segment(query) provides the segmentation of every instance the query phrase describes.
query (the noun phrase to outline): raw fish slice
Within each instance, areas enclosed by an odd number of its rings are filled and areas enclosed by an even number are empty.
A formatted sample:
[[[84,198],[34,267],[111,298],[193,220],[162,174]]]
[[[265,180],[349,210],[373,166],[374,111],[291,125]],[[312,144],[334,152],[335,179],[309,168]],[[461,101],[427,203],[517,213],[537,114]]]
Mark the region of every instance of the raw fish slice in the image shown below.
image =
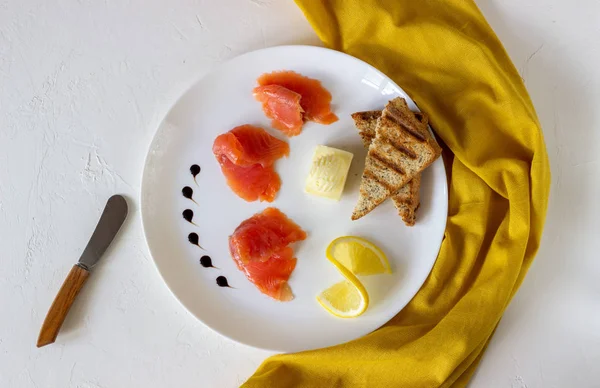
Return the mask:
[[[238,227],[234,234],[236,238],[230,241],[230,249],[233,257],[240,263],[247,263],[253,261],[265,261],[287,244],[286,239],[267,227],[255,222],[246,224],[242,227]]]
[[[218,136],[215,140],[213,146],[213,153],[216,155],[226,155],[230,161],[239,166],[250,166],[258,163],[264,166],[270,166],[278,159],[289,154],[289,145],[285,142],[271,135],[261,128],[250,125],[243,125],[237,127],[226,133]]]
[[[279,301],[288,301],[293,299],[293,294],[290,287],[287,282],[296,265],[297,260],[293,256],[293,252],[292,248],[286,247],[280,252],[273,255],[265,261],[254,261],[244,264],[237,262],[238,268],[243,271],[248,279],[263,293]]]
[[[232,255],[238,261],[244,263],[252,261],[264,261],[284,247],[294,242],[306,239],[306,234],[302,229],[279,210],[275,208],[267,208],[261,213],[256,214],[252,217],[242,222],[236,229],[233,235],[235,238],[230,240],[230,247]]]
[[[279,236],[283,238],[284,244],[287,244],[306,239],[306,233],[301,228],[282,212],[278,208],[270,207],[265,209],[262,213],[257,214],[247,221],[251,224],[259,224],[270,230],[275,232]]]
[[[280,130],[288,136],[295,136],[301,133],[303,122],[303,110],[301,106],[301,95],[282,86],[276,85],[266,85],[257,87],[253,90],[253,94],[256,100],[262,103],[263,110],[267,117],[271,118],[273,127]]]
[[[288,157],[290,149],[288,143],[271,135],[261,128],[250,125],[243,125],[235,128],[229,131],[235,135],[238,141],[242,144],[244,151],[244,160],[250,164],[259,163],[264,166],[272,165],[275,161],[284,156]]]
[[[293,299],[293,294],[287,282],[296,264],[293,250],[289,244],[306,238],[306,233],[277,208],[268,208],[263,211],[242,222],[236,229],[229,239],[230,254],[238,267],[255,286],[263,293],[279,301],[288,301]]]
[[[218,159],[222,156],[226,157],[226,158],[236,165],[239,162],[244,162],[244,150],[242,145],[234,134],[230,132],[228,132],[218,136],[215,140],[213,144],[212,150],[214,155]]]
[[[273,163],[278,159],[289,154],[289,144],[270,135],[264,129],[248,125],[239,126],[224,134],[218,136],[213,143],[213,152],[218,162],[230,188],[239,196],[247,201],[254,201],[258,200],[272,202],[277,194],[281,184],[279,176],[273,168]]]
[[[274,85],[278,85],[297,93],[301,95],[300,103],[304,112],[303,119],[313,121],[322,124],[331,124],[339,119],[331,110],[330,104],[332,97],[328,90],[323,87],[320,81],[304,76],[293,71],[275,71],[277,72],[268,73],[261,75],[258,79],[259,86]]]
[[[231,162],[225,155],[220,155],[218,159],[222,171],[226,178],[228,186],[241,198],[249,202],[258,200],[263,201],[272,202],[279,190],[281,184],[279,176],[275,171],[272,166],[264,167],[259,164],[255,164],[250,166],[239,166]]]

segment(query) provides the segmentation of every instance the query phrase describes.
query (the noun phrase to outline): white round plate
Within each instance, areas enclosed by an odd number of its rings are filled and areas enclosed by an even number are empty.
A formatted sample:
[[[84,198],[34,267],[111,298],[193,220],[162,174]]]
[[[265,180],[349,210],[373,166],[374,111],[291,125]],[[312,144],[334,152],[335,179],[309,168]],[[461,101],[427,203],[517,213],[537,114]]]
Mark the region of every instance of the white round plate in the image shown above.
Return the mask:
[[[248,53],[224,63],[201,79],[178,100],[159,127],[149,150],[143,176],[141,206],[144,231],[153,258],[162,277],[177,299],[195,316],[214,330],[234,340],[256,347],[285,352],[301,351],[334,345],[355,339],[376,329],[396,315],[414,296],[426,279],[436,259],[445,227],[447,212],[447,191],[445,170],[441,158],[423,173],[420,206],[415,227],[406,227],[389,200],[358,221],[351,221],[350,217],[357,198],[366,152],[349,114],[358,111],[381,109],[387,101],[397,96],[405,97],[412,110],[417,108],[404,91],[382,73],[366,63],[342,53],[322,48],[305,46],[281,46]],[[289,139],[290,156],[275,163],[282,182],[280,192],[273,203],[245,202],[229,189],[211,150],[214,138],[238,125],[249,124],[261,126],[278,138],[287,138],[271,127],[258,102],[251,95],[260,74],[283,69],[292,70],[321,81],[333,96],[332,108],[340,120],[328,126],[307,122],[300,135]],[[308,233],[308,239],[295,245],[297,264],[289,282],[296,298],[291,302],[278,302],[260,293],[236,267],[228,252],[228,237],[240,223],[270,205],[279,208]],[[315,299],[318,293],[344,278],[325,257],[325,249],[334,238],[346,235],[357,235],[371,240],[387,253],[394,274],[362,277],[371,299],[368,310],[361,316],[353,319],[336,318],[324,310]],[[354,157],[342,199],[336,202],[311,196],[303,191],[314,148],[320,144],[353,152]],[[201,267],[199,260],[203,254],[209,255],[217,269]],[[205,251],[188,242],[188,233],[196,232]],[[195,226],[184,220],[181,213],[185,209],[193,209]],[[193,188],[195,203],[183,197],[181,189],[186,186]],[[217,276],[225,276],[233,288],[222,288],[216,285]],[[202,169],[195,182],[189,169],[195,163]]]

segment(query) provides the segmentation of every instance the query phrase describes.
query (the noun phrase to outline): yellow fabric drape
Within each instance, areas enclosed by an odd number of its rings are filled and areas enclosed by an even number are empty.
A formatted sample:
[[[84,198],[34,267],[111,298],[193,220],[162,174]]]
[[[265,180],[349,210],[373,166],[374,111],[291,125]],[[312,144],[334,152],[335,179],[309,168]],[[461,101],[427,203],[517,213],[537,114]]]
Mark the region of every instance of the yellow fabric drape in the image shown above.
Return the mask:
[[[430,117],[431,126],[455,156],[447,165],[450,178],[448,223],[438,259],[425,284],[404,310],[382,328],[362,338],[339,346],[296,354],[278,355],[267,360],[243,387],[457,387],[466,385],[504,311],[523,279],[540,244],[549,193],[550,169],[539,122],[523,82],[499,41],[472,0],[328,0],[296,0],[323,42],[329,47],[342,51],[368,62],[388,75],[404,89]]]

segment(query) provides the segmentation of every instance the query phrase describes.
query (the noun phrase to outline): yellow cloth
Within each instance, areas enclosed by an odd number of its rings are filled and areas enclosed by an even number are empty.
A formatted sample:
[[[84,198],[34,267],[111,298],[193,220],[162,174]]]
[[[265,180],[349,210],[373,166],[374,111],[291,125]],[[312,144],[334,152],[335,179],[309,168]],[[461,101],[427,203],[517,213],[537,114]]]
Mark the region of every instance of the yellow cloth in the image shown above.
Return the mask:
[[[296,0],[325,45],[364,60],[384,72],[400,85],[430,117],[430,122],[436,133],[454,154],[447,171],[450,177],[448,222],[438,259],[428,279],[409,305],[383,328],[350,343],[320,350],[271,357],[243,387],[457,387],[466,385],[504,311],[523,279],[540,244],[549,193],[550,170],[539,122],[522,81],[499,41],[472,0],[318,0]]]

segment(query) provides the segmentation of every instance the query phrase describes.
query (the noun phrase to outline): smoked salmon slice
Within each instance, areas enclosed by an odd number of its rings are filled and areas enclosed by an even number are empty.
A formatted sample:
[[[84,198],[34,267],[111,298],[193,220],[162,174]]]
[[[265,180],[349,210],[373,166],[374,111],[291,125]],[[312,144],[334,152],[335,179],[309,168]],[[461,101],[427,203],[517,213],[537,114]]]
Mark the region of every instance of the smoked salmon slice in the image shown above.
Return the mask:
[[[296,224],[277,208],[270,207],[246,220],[241,223],[229,238],[230,253],[237,266],[256,287],[263,293],[279,301],[288,301],[293,299],[293,294],[287,282],[296,265],[296,260],[293,249],[288,245],[306,239],[306,233]]]
[[[219,163],[222,171],[231,190],[241,198],[249,202],[252,202],[257,200],[262,201],[272,202],[275,198],[280,188],[281,184],[279,176],[272,166],[264,167],[260,164],[256,164],[248,166],[240,166],[232,163],[226,156],[222,155],[217,157]]]
[[[320,81],[302,75],[293,71],[277,71],[261,75],[258,79],[258,86],[277,85],[296,93],[301,96],[300,103],[303,112],[303,119],[313,121],[322,124],[331,124],[339,119],[331,110],[331,103],[332,97],[329,91],[323,87]]]
[[[213,147],[213,153],[216,155],[226,155],[231,162],[239,166],[250,166],[258,163],[265,167],[272,165],[275,161],[283,156],[289,156],[289,146],[287,142],[278,139],[270,135],[262,128],[250,125],[243,125],[234,128],[228,132],[217,137],[214,142]]]
[[[291,301],[294,297],[291,288],[287,282],[296,265],[296,258],[287,258],[287,249],[281,254],[274,254],[271,258],[264,262],[251,262],[244,265],[237,264],[239,269],[243,271],[247,278],[258,288],[260,292],[273,298],[279,301]]]
[[[301,131],[303,123],[303,110],[300,103],[301,95],[282,86],[276,85],[267,85],[254,88],[253,93],[255,99],[262,103],[263,110],[267,117],[271,118],[273,127],[283,132],[289,137],[298,135]]]
[[[272,202],[279,190],[281,184],[279,176],[273,166],[274,162],[283,156],[289,155],[289,144],[270,135],[264,129],[250,125],[243,125],[233,129],[228,132],[218,136],[213,143],[213,152],[219,164],[229,186],[238,196],[249,202],[258,200]]]

